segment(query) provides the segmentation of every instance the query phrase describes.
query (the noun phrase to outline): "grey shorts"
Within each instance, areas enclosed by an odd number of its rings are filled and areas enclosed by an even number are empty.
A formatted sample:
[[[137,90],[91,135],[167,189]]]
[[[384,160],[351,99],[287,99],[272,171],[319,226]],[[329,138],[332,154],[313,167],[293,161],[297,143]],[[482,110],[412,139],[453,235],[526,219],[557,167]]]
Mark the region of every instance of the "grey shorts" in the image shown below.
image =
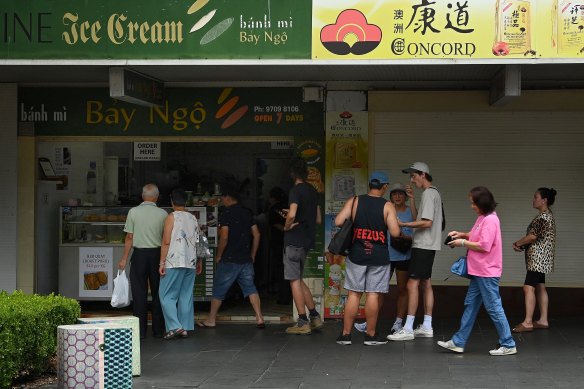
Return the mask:
[[[284,280],[295,280],[302,279],[303,272],[306,259],[307,255],[307,251],[303,248],[292,246],[285,246],[284,251],[283,261],[284,265]]]
[[[379,266],[364,266],[355,264],[350,261],[348,257],[345,260],[345,268],[346,274],[344,286],[345,289],[357,292],[366,292],[387,293],[389,289],[390,274],[390,264]]]

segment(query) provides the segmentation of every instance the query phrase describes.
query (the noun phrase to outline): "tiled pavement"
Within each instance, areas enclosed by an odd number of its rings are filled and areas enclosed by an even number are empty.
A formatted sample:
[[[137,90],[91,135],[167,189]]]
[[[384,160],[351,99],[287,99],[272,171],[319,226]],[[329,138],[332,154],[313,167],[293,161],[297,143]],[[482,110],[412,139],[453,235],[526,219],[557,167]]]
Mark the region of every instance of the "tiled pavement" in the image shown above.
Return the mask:
[[[518,355],[494,358],[487,353],[497,342],[496,332],[488,317],[480,317],[464,354],[455,354],[437,347],[435,341],[449,339],[458,326],[458,318],[449,320],[436,320],[434,324],[434,339],[425,338],[404,342],[391,342],[382,346],[363,346],[363,335],[353,332],[353,346],[340,346],[334,342],[341,329],[341,323],[327,321],[324,331],[307,336],[286,336],[284,324],[270,324],[263,330],[256,329],[254,324],[219,324],[216,329],[197,329],[189,338],[166,341],[152,338],[144,339],[142,345],[142,376],[134,378],[134,388],[303,388],[335,389],[350,388],[424,388],[584,388],[584,317],[569,317],[553,319],[549,330],[540,330],[517,336]],[[380,323],[379,330],[387,330],[390,323]],[[512,325],[521,320],[511,320]]]

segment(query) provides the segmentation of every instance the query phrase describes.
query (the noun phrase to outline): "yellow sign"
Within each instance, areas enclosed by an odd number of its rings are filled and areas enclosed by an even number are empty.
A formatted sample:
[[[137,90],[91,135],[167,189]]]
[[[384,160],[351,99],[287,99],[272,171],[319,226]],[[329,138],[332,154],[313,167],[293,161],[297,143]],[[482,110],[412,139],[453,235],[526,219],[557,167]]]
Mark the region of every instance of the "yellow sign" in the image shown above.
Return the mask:
[[[541,0],[313,0],[312,59],[339,59],[343,60],[366,59],[464,59],[545,58],[584,58],[584,1]]]

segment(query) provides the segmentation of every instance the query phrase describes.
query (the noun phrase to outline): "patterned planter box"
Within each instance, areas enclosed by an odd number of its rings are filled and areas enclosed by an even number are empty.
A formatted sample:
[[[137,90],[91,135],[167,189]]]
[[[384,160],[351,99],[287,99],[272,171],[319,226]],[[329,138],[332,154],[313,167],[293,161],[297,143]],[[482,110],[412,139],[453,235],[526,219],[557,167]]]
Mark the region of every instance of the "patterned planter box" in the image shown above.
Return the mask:
[[[58,348],[57,352],[58,376],[58,388],[92,388],[119,389],[132,388],[132,333],[131,329],[119,325],[103,323],[105,324],[83,324],[58,326]]]
[[[91,317],[78,319],[78,322],[84,324],[90,324],[109,323],[116,324],[131,328],[132,332],[132,374],[138,377],[141,373],[141,369],[139,327],[139,319],[134,316],[115,316],[113,317]]]

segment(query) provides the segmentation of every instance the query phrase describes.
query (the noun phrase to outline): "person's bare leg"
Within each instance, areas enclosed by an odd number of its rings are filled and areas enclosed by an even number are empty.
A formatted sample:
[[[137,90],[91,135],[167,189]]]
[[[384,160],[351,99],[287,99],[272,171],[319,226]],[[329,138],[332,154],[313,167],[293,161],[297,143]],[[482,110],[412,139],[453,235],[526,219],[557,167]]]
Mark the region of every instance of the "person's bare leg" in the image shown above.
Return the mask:
[[[222,301],[214,298],[212,298],[210,307],[210,311],[208,316],[207,319],[202,322],[203,325],[209,327],[214,327],[216,324],[216,317],[219,309],[222,304]]]
[[[256,316],[256,320],[257,324],[259,324],[264,323],[264,319],[261,310],[261,301],[259,295],[260,294],[255,293],[250,295],[249,294],[249,298],[250,304],[251,304]]]
[[[424,310],[424,314],[432,317],[434,302],[434,297],[432,285],[430,279],[425,279],[427,280],[423,280],[422,284],[423,290]]]
[[[396,277],[398,289],[397,308],[396,317],[404,320],[407,312],[408,304],[408,291],[407,287],[408,277],[408,271],[399,271],[399,269],[396,273]],[[380,299],[382,303],[383,299]],[[381,310],[381,303],[380,307]]]
[[[419,292],[418,287],[419,289],[420,280],[416,279],[409,279],[407,284],[408,296],[408,309],[407,314],[411,316],[415,316],[417,311],[418,306]]]
[[[290,283],[293,299],[299,315],[305,315],[306,313],[304,287],[306,287],[303,280],[300,279],[296,280],[291,280]]]
[[[343,325],[343,335],[347,335],[351,333],[355,317],[358,314],[359,304],[362,293],[348,290],[348,296],[345,302],[344,310]]]
[[[371,292],[366,294],[365,310],[365,314],[367,326],[367,334],[370,336],[374,336],[376,331],[376,327],[377,323],[380,306],[380,293]]]
[[[529,328],[533,328],[533,316],[535,308],[536,303],[535,288],[529,285],[524,285],[523,287],[525,303],[525,320],[521,323],[524,327]]]
[[[303,280],[301,280],[301,284],[304,301],[305,306],[310,310],[315,308],[315,305],[312,293],[306,284]]]
[[[536,286],[537,301],[539,307],[540,315],[539,320],[536,321],[537,324],[544,326],[549,326],[548,317],[548,309],[549,299],[545,284],[541,283]]]

